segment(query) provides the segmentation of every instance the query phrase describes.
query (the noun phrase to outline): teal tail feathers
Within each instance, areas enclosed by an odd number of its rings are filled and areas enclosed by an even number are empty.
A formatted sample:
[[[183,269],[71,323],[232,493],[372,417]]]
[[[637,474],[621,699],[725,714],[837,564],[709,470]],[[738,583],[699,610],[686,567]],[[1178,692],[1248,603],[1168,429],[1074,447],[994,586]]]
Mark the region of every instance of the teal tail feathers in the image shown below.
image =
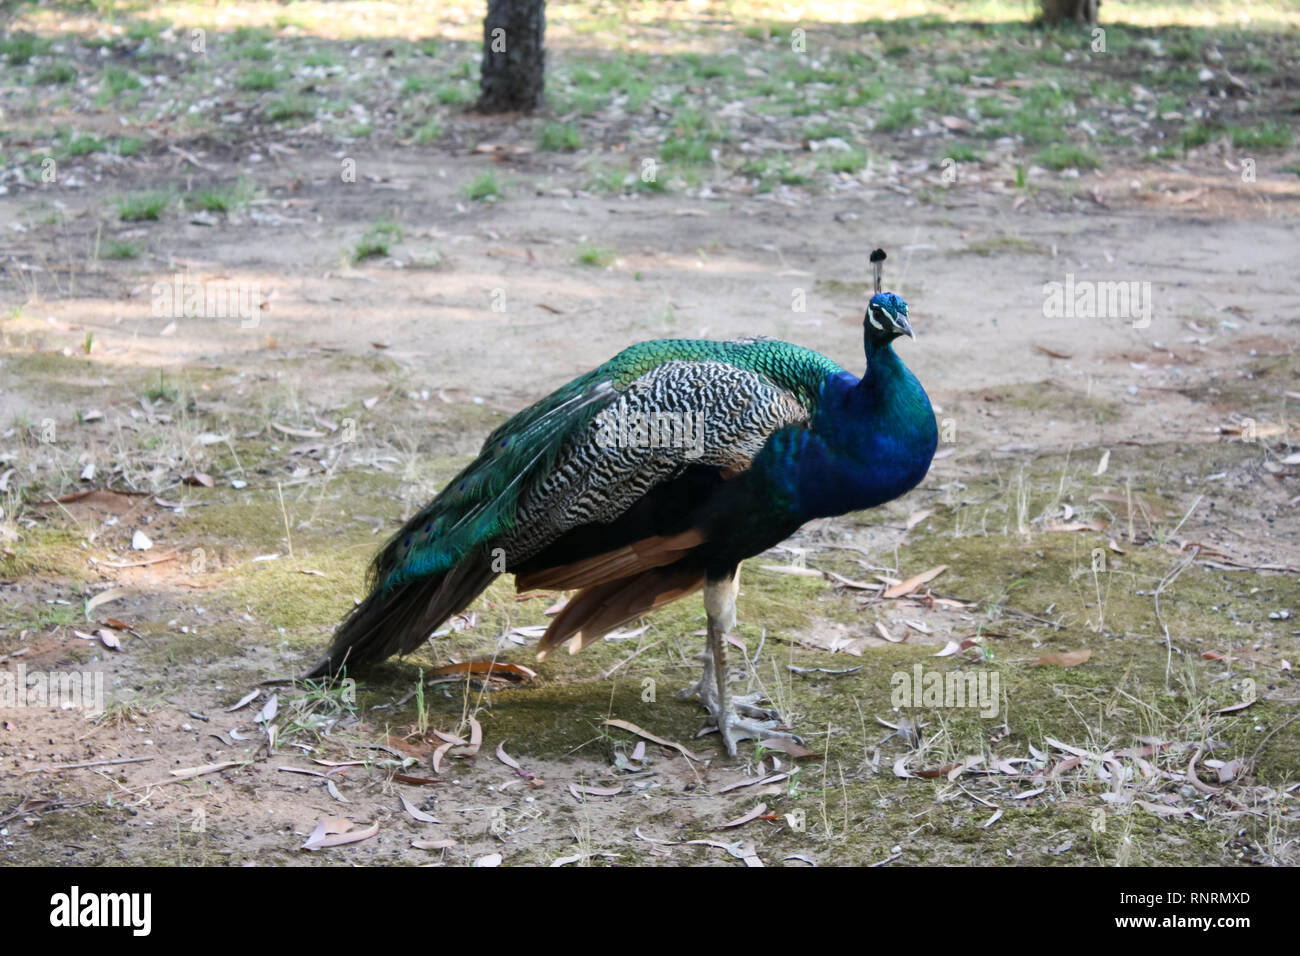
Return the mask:
[[[590,387],[590,374],[510,419],[490,435],[478,457],[460,472],[429,505],[410,518],[375,557],[369,571],[369,595],[341,622],[326,656],[305,676],[315,678],[339,673],[342,667],[359,668],[417,648],[446,618],[463,610],[498,574],[493,548],[509,538],[524,489],[551,469],[567,437],[584,428],[613,393],[609,388]]]
[[[407,580],[390,588],[379,583],[362,602],[354,608],[337,629],[328,653],[305,677],[318,678],[339,675],[343,670],[365,667],[393,655],[407,653],[419,647],[443,621],[467,607],[497,576],[488,551],[481,549],[465,556],[449,570]]]

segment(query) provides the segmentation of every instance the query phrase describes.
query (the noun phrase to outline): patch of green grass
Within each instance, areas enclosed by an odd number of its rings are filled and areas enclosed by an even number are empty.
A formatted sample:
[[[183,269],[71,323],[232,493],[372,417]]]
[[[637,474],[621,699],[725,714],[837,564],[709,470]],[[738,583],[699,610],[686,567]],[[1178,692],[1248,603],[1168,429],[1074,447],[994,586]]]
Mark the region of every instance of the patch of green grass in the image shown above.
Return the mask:
[[[168,383],[165,370],[160,369],[158,383],[147,388],[143,396],[151,402],[170,401],[175,401],[180,392],[175,386]]]
[[[66,147],[66,151],[69,156],[83,156],[97,151],[103,148],[103,142],[93,135],[76,134],[70,138]]]
[[[129,241],[110,240],[100,251],[100,258],[111,260],[124,260],[137,258],[141,251],[138,245]]]
[[[875,129],[882,132],[892,132],[901,130],[910,126],[915,122],[915,113],[917,106],[917,101],[909,97],[901,97],[891,101],[886,104],[883,112],[876,118]]]
[[[712,161],[714,147],[706,140],[695,137],[670,138],[662,146],[660,150],[660,158],[666,162],[680,161],[691,163],[708,163]]]
[[[314,109],[303,97],[296,95],[289,95],[275,101],[267,107],[266,112],[267,118],[274,122],[285,122],[293,120],[310,119],[315,115]]]
[[[217,213],[228,213],[245,207],[254,195],[253,187],[242,175],[233,185],[213,187],[199,191],[187,198],[187,203],[203,211]]]
[[[732,57],[694,53],[687,53],[680,58],[680,64],[688,70],[692,79],[707,80],[733,76],[740,72],[740,67],[736,58]]]
[[[1040,151],[1034,158],[1037,163],[1049,169],[1056,170],[1075,168],[1082,171],[1097,168],[1101,162],[1093,153],[1082,147],[1071,144],[1054,144]]]
[[[431,83],[430,79],[424,76],[418,75],[408,75],[404,80],[401,87],[401,92],[408,96],[420,94],[430,89]]]
[[[164,23],[139,19],[131,22],[128,26],[125,34],[128,40],[138,43],[155,39],[166,29]]]
[[[77,74],[75,68],[67,64],[61,63],[46,65],[37,73],[36,82],[43,85],[59,85],[71,83],[76,79]]]
[[[114,66],[105,69],[102,79],[102,89],[109,97],[116,98],[125,92],[142,88],[142,84],[138,76],[128,70]]]
[[[574,259],[580,264],[592,267],[604,268],[614,262],[616,254],[613,250],[588,243],[579,247]]]
[[[941,158],[950,158],[958,162],[982,162],[984,158],[982,153],[969,144],[962,142],[953,142],[946,147]]]
[[[473,178],[465,188],[465,194],[471,201],[482,201],[495,200],[501,198],[502,192],[495,173],[491,170],[485,170]]]
[[[637,192],[650,193],[663,193],[667,191],[666,179],[656,169],[654,177],[648,179],[639,174],[634,177],[633,187]]]
[[[777,183],[790,186],[805,185],[811,181],[811,177],[806,173],[796,169],[783,159],[777,160],[763,158],[746,161],[741,168],[742,172],[757,177],[756,193],[769,193]]]
[[[236,78],[236,87],[242,90],[256,92],[263,92],[276,89],[281,78],[274,70],[255,68],[241,71]]]
[[[337,58],[327,51],[317,50],[306,55],[303,60],[303,65],[309,67],[332,67],[338,64]]]
[[[231,32],[230,40],[233,45],[240,46],[268,43],[275,38],[273,31],[264,27],[255,27],[243,25],[237,27]]]
[[[712,119],[695,109],[687,109],[678,112],[675,116],[667,139],[660,149],[660,157],[666,161],[683,161],[693,163],[706,163],[712,161],[713,144],[725,142],[728,138],[727,133]]]
[[[591,163],[587,169],[587,181],[585,187],[588,191],[620,195],[624,190],[624,174],[617,169],[601,163]]]
[[[1239,149],[1283,149],[1289,147],[1295,140],[1294,130],[1286,123],[1265,123],[1254,126],[1228,126],[1227,130],[1231,137],[1233,145]]]
[[[119,137],[113,141],[112,149],[118,156],[129,157],[137,155],[140,151],[143,145],[143,139],[132,137]]]
[[[156,191],[145,192],[128,194],[118,200],[118,210],[120,218],[124,221],[157,221],[173,200],[170,192]]]
[[[853,174],[858,172],[868,165],[870,158],[867,152],[856,148],[846,150],[824,150],[818,154],[818,165],[830,172]]]
[[[852,134],[846,126],[826,121],[821,121],[809,125],[804,131],[805,138],[809,140],[822,140],[832,138],[837,138],[848,140]]]
[[[1000,235],[978,239],[959,251],[987,257],[996,254],[1006,253],[1019,254],[1045,254],[1046,250],[1030,241],[1019,237],[1007,235]]]
[[[426,145],[441,139],[444,134],[444,128],[435,118],[431,118],[416,130],[413,137],[415,144]]]
[[[353,261],[358,262],[371,258],[389,256],[391,245],[402,242],[403,230],[396,222],[385,219],[377,222],[358,240],[353,250]]]
[[[935,68],[933,76],[938,80],[951,85],[964,85],[970,81],[970,71],[964,67],[950,64],[941,64]]]
[[[456,105],[466,103],[472,99],[471,95],[461,83],[451,83],[442,85],[436,90],[435,99],[441,105]]]
[[[0,51],[10,65],[15,66],[26,65],[34,56],[43,55],[49,52],[52,43],[47,39],[27,33],[16,33],[7,37],[0,38]]]
[[[272,60],[274,55],[272,50],[269,46],[261,45],[248,45],[237,48],[233,53],[236,58],[257,62],[264,62]]]
[[[936,114],[962,116],[966,111],[968,102],[964,94],[958,89],[948,86],[933,86],[922,97],[925,107]]]
[[[1212,141],[1222,131],[1200,122],[1193,122],[1185,126],[1179,136],[1179,146],[1185,151],[1203,146]]]
[[[582,149],[582,140],[579,131],[574,124],[568,123],[548,122],[541,130],[538,140],[538,148],[545,151],[570,152]]]

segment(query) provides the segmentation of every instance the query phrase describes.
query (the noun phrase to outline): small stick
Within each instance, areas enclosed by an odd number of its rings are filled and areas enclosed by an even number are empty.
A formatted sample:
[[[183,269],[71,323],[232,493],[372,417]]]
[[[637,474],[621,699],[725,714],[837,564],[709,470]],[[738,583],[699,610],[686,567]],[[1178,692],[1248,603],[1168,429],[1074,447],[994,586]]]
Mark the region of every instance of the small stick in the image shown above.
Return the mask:
[[[286,532],[286,540],[288,549],[291,559],[294,557],[289,523],[284,503],[281,484],[277,480],[277,491],[279,498],[279,502]]]
[[[155,757],[145,756],[146,757],[126,758],[93,761],[44,766],[28,773],[48,772],[104,766],[136,763],[152,761]]]

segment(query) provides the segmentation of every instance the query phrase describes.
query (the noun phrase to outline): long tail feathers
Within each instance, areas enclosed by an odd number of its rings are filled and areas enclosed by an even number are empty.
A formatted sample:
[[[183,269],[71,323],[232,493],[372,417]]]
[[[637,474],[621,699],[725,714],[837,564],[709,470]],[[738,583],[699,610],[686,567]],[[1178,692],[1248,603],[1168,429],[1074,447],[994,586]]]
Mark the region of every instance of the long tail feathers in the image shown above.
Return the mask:
[[[551,623],[538,645],[538,659],[543,660],[552,650],[571,638],[570,653],[576,653],[620,625],[698,590],[704,583],[703,571],[669,566],[651,569],[634,577],[622,578],[585,588],[572,597]]]
[[[406,582],[389,591],[377,586],[362,603],[355,608],[338,628],[328,653],[305,677],[316,678],[338,674],[342,669],[368,666],[395,654],[407,653],[417,648],[444,621],[470,604],[498,574],[492,570],[490,557],[485,554],[468,555],[448,572]]]

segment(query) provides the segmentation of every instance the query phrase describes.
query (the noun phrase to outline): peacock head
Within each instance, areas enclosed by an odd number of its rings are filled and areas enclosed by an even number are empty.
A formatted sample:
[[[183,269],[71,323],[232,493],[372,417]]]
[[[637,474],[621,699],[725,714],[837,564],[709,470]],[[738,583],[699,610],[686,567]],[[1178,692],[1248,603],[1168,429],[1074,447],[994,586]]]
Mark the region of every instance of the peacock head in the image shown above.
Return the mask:
[[[864,333],[868,342],[877,346],[884,346],[900,335],[905,335],[914,339],[914,334],[908,320],[908,307],[904,300],[894,293],[878,292],[872,296],[864,320]]]

